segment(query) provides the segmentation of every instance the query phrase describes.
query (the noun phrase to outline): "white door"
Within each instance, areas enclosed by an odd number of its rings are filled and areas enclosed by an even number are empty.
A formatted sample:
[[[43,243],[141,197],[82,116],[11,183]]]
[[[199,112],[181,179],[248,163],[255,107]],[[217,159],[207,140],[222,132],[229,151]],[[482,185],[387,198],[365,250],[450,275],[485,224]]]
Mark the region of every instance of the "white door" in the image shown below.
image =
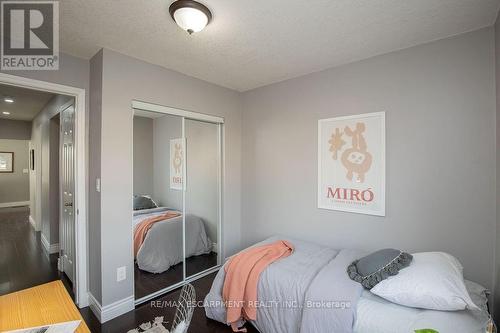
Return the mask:
[[[74,102],[64,108],[60,114],[60,125],[61,129],[60,144],[60,164],[61,211],[60,228],[60,257],[61,269],[73,283],[74,282],[75,268],[75,220],[74,197],[74,111],[75,113]]]

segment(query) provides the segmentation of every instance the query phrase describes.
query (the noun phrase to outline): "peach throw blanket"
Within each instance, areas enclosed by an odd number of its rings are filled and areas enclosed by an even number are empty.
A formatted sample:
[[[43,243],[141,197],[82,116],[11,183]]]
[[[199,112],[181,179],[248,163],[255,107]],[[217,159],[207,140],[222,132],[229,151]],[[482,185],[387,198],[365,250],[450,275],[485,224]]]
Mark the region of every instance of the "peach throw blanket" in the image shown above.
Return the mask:
[[[147,233],[152,227],[155,223],[169,219],[177,217],[181,215],[179,212],[173,211],[167,211],[166,213],[148,218],[145,219],[138,224],[134,231],[134,258],[136,257],[139,250],[143,243]]]
[[[231,325],[233,332],[246,332],[246,329],[238,329],[238,324],[241,319],[250,320],[256,320],[257,310],[255,306],[257,301],[257,288],[260,275],[268,265],[279,259],[287,257],[293,252],[293,245],[285,240],[280,240],[273,243],[250,248],[230,258],[225,266],[225,277],[222,296],[226,305],[227,315],[227,323]]]

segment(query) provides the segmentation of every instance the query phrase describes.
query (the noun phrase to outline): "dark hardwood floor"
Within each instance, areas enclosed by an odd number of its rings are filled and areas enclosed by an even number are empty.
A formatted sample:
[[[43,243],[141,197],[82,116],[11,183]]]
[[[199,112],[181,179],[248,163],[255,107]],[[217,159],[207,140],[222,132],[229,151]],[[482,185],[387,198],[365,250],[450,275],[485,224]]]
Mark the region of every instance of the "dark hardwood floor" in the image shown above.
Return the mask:
[[[160,274],[150,273],[139,269],[136,263],[134,275],[135,277],[135,298],[139,299],[152,293],[165,288],[169,286],[182,281],[183,277],[183,270],[182,263],[181,263],[171,267],[166,271]],[[212,252],[204,255],[194,256],[186,259],[186,270],[187,276],[190,276],[208,269],[217,265],[217,253]]]
[[[138,307],[132,311],[103,324],[100,324],[89,308],[85,308],[80,311],[90,329],[94,333],[125,333],[129,330],[137,327],[144,322],[151,321],[158,316],[164,316],[164,320],[169,322],[165,327],[169,329],[175,313],[175,308],[169,307],[157,307],[156,304],[168,301],[174,301],[178,299],[181,290],[176,290]],[[228,333],[232,332],[231,328],[221,323],[208,319],[205,315],[204,307],[197,307],[194,313],[191,324],[187,333]],[[196,291],[196,297],[197,301],[203,301],[210,289],[216,273],[213,273],[198,280],[193,283]],[[248,333],[259,333],[256,329],[247,323]]]
[[[40,232],[35,232],[28,221],[29,210],[27,207],[0,209],[0,295],[17,291],[55,280],[61,279],[72,296],[71,283],[64,275],[59,273],[57,269],[57,255],[47,255],[40,240]],[[145,322],[153,320],[158,316],[164,316],[164,320],[169,323],[165,326],[169,329],[175,313],[175,307],[158,307],[156,301],[177,301],[181,290],[175,290],[150,302],[145,303],[132,311],[105,323],[101,325],[88,306],[79,310],[92,333],[125,333]],[[198,307],[195,311],[188,333],[228,333],[233,331],[228,326],[206,318],[203,307]],[[215,273],[197,280],[193,284],[195,288],[198,301],[203,301],[210,289]],[[188,265],[188,270],[192,269],[198,271],[204,264],[213,266],[213,253],[206,256],[193,257],[193,265]],[[248,333],[258,333],[258,331],[247,323]]]
[[[71,282],[57,270],[57,254],[49,255],[43,248],[40,237],[41,232],[35,232],[29,222],[29,207],[16,207],[14,208],[0,208],[0,295],[6,294],[28,288],[59,279],[61,278],[71,293]]]

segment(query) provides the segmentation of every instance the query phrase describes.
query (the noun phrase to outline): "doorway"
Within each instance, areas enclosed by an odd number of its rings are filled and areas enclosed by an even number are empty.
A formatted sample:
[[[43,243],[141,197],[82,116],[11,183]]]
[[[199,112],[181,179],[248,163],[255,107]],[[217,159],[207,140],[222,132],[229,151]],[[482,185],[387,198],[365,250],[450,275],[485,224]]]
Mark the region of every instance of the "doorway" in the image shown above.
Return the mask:
[[[42,92],[64,97],[66,102],[57,104],[57,111],[49,114],[43,126],[39,125],[41,131],[33,135],[27,155],[29,160],[30,183],[34,181],[35,189],[30,197],[30,201],[44,190],[52,196],[41,195],[41,200],[34,200],[32,207],[36,214],[36,218],[31,216],[29,220],[35,231],[42,233],[41,242],[49,256],[54,254],[58,256],[58,268],[71,282],[75,302],[80,308],[88,306],[87,265],[87,232],[86,209],[86,185],[85,90],[67,86],[0,73],[0,84],[9,87]],[[41,230],[48,224],[42,221],[48,221],[56,224],[58,228],[49,228],[45,233]],[[47,179],[37,176],[45,170],[48,175]],[[41,159],[41,153],[49,151],[45,159]],[[33,132],[36,132],[37,124],[33,124]],[[52,241],[58,238],[58,243]],[[41,138],[49,140],[37,140]]]

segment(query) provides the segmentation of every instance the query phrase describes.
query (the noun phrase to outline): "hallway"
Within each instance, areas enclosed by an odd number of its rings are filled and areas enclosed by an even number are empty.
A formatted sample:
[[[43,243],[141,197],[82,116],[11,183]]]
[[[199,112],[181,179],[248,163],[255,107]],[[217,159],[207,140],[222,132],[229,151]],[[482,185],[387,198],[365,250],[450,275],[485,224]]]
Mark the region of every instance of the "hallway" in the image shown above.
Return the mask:
[[[14,208],[0,208],[0,295],[6,294],[55,280],[61,278],[57,268],[57,262],[58,254],[48,255],[44,249],[40,238],[41,232],[35,232],[29,221],[29,207],[16,207]],[[67,279],[62,280],[67,286]]]

